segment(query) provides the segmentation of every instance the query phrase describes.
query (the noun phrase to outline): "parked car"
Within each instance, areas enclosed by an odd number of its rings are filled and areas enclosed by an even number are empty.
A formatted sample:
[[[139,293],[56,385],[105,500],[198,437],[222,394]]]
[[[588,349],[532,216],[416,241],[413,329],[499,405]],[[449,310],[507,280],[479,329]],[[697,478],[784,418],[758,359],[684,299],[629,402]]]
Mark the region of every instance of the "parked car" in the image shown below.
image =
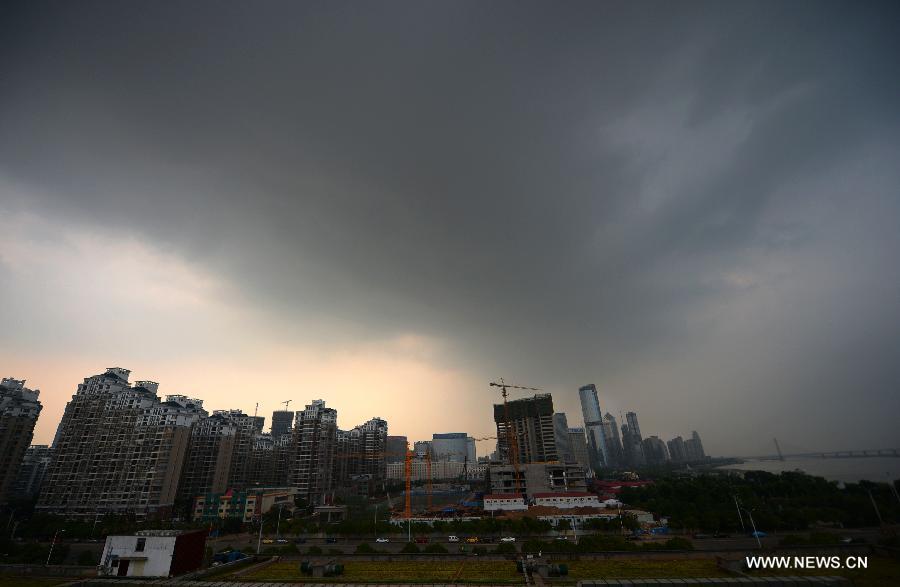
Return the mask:
[[[455,543],[459,542],[459,538],[457,536],[453,535],[449,536],[448,537],[448,542]]]
[[[289,541],[287,539],[281,538],[276,540],[276,543],[281,544],[287,544]]]
[[[390,539],[381,537],[376,539],[376,543],[388,543]]]
[[[556,539],[554,540],[561,541],[567,541],[569,537],[565,536],[558,536],[554,538]]]
[[[478,543],[480,539],[476,536],[471,536],[466,538],[466,542],[471,544]]]
[[[270,538],[265,538],[267,539],[263,539],[262,542],[264,544],[272,544],[275,542],[274,540]]]
[[[415,542],[418,543],[422,544],[424,543],[428,543],[428,538],[424,536],[419,536],[415,538]]]
[[[508,537],[503,537],[501,538],[501,542],[515,542],[516,540],[516,538],[511,536],[506,536]]]

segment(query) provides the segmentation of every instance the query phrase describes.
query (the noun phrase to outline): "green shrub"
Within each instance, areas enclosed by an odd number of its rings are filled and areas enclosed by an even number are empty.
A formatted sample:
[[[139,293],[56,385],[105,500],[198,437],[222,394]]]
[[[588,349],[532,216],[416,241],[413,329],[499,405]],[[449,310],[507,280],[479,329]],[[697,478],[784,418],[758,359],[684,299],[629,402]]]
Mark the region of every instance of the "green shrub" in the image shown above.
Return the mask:
[[[437,554],[443,554],[448,552],[446,548],[442,545],[438,543],[433,543],[425,547],[423,551],[424,553]]]
[[[307,551],[307,554],[312,555],[322,555],[323,553],[322,549],[318,546],[313,545],[315,546],[311,546]]]
[[[503,542],[498,545],[494,551],[497,554],[514,554],[517,552],[514,544],[507,542]]]
[[[409,542],[408,541],[400,551],[400,553],[415,554],[421,553],[419,547],[415,543]]]
[[[377,550],[367,543],[361,543],[355,548],[355,553],[360,554],[370,554],[377,553]]]

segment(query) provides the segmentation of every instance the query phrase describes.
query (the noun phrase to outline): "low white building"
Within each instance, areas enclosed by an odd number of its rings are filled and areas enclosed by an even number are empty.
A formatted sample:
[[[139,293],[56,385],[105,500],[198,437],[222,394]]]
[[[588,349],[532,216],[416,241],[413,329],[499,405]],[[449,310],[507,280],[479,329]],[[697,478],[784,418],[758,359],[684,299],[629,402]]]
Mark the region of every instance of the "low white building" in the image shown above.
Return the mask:
[[[98,571],[99,576],[142,577],[168,577],[182,574],[201,568],[205,552],[206,530],[194,531],[165,530],[138,531],[135,535],[107,537]]]
[[[534,505],[554,507],[563,509],[579,507],[604,507],[596,494],[585,492],[551,492],[547,493],[534,493]]]
[[[502,510],[506,511],[527,510],[528,508],[522,496],[518,494],[492,494],[484,496],[484,511],[497,511]]]

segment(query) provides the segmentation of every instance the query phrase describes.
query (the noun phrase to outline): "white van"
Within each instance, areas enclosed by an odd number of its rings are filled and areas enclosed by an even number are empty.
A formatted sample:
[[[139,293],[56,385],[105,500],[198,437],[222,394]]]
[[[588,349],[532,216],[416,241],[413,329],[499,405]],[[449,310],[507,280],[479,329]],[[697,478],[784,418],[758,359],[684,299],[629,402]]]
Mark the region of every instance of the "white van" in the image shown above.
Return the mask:
[[[448,536],[448,542],[455,543],[455,542],[459,542],[459,538],[456,536],[454,535],[450,535],[452,536]]]

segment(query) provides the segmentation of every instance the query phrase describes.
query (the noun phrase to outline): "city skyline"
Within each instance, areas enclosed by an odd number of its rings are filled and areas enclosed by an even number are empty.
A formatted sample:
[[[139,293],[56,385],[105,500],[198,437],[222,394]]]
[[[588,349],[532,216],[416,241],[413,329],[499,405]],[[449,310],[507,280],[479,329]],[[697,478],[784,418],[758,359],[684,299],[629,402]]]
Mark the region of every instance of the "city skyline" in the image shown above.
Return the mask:
[[[200,395],[195,397],[203,403],[201,408],[211,415],[226,414],[230,412],[240,413],[249,420],[257,418],[256,428],[261,432],[269,433],[274,423],[273,418],[275,414],[284,415],[290,414],[292,421],[294,415],[303,410],[285,410],[284,407],[268,411],[263,410],[262,406],[255,404],[253,411],[230,405],[213,405]],[[452,438],[463,434],[468,438],[476,437],[480,439],[481,445],[475,444],[479,456],[490,454],[494,451],[495,445],[491,443],[484,444],[484,439],[491,436],[468,433],[431,431],[424,437],[419,439],[408,434],[399,434],[391,428],[391,437],[400,436],[409,438],[409,449],[413,450],[413,445],[419,443],[431,443],[433,438]],[[53,434],[56,434],[60,420],[51,423],[46,418],[42,419],[38,418],[32,445],[53,445]],[[148,380],[136,380],[136,384],[146,384],[152,387],[153,392],[162,400],[170,396],[189,402],[194,400],[182,394],[172,393],[165,389],[160,389],[162,382]],[[46,439],[39,437],[37,431],[42,428],[49,431],[52,427],[52,434]],[[291,399],[291,403],[299,401],[299,406],[308,401],[321,401],[318,399]],[[572,416],[571,422],[576,424],[581,421],[578,415]],[[555,410],[554,415],[566,416],[565,412]],[[580,391],[585,387],[595,387],[591,384],[587,386],[581,386],[578,391],[580,403]],[[530,399],[526,396],[521,398],[511,398],[511,401]],[[497,431],[493,429],[488,432],[493,436]],[[497,404],[492,401],[490,406],[495,409]],[[106,369],[122,369],[119,367],[109,367]],[[345,425],[338,421],[338,427]],[[582,425],[575,428],[585,428],[582,421]],[[291,425],[281,423],[291,429]],[[97,370],[96,373],[101,373],[105,370]],[[76,390],[80,385],[76,383]],[[374,416],[375,420],[381,416]],[[130,369],[125,370],[131,374]],[[389,416],[384,419],[389,421]],[[283,406],[285,402],[279,402]]]
[[[371,5],[338,1],[290,5],[86,5],[9,3],[0,22],[0,372],[41,390],[42,411],[33,442],[48,444],[78,381],[113,364],[160,383],[160,393],[200,398],[209,406],[271,416],[287,400],[324,399],[348,428],[379,414],[413,441],[438,431],[492,436],[491,407],[501,398],[488,383],[500,379],[553,394],[555,410],[578,423],[580,385],[595,384],[604,414],[639,413],[642,430],[667,439],[698,429],[713,455],[767,454],[774,436],[788,448],[827,450],[897,446],[900,397],[900,276],[895,251],[900,250],[900,86],[896,3],[623,4],[573,2],[558,6],[515,2]]]

